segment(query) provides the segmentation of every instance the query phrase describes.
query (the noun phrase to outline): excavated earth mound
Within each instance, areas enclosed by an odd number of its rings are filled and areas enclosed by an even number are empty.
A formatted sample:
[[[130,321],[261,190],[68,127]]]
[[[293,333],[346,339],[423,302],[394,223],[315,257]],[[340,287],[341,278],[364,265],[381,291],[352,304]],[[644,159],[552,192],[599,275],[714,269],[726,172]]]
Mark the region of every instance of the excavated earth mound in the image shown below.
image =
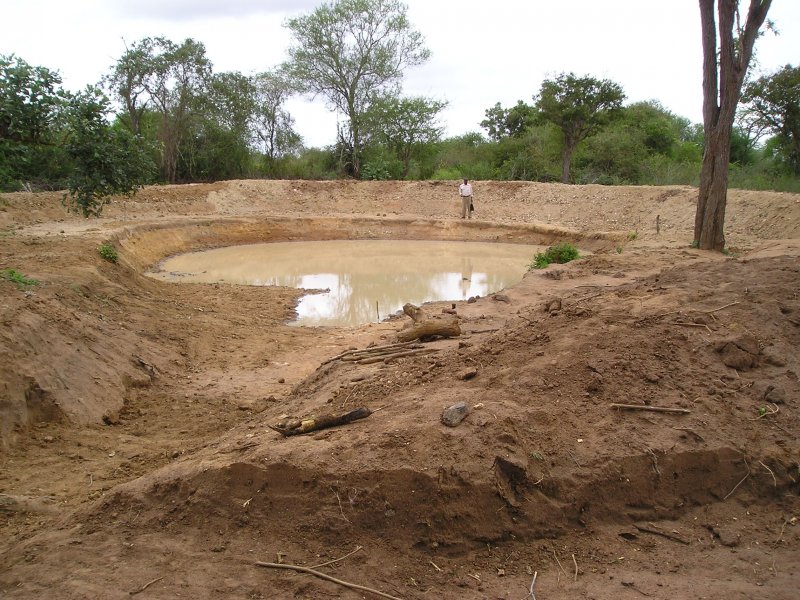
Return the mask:
[[[267,598],[377,597],[342,584],[356,583],[395,598],[787,598],[794,598],[800,579],[800,451],[798,414],[800,395],[800,199],[791,195],[731,191],[728,221],[734,257],[689,249],[693,213],[692,188],[612,188],[488,182],[475,184],[479,221],[460,222],[451,185],[427,183],[233,182],[226,184],[148,188],[132,200],[115,200],[100,221],[83,221],[62,213],[49,195],[4,195],[2,263],[40,281],[22,288],[0,280],[3,295],[0,508],[5,534],[0,546],[0,590],[6,598],[120,598],[124,597]],[[254,241],[343,238],[501,240],[533,244],[567,240],[594,254],[569,264],[529,272],[520,284],[499,294],[455,304],[462,336],[419,343],[421,353],[386,358],[379,349],[394,342],[408,317],[349,329],[287,328],[298,290],[220,285],[166,284],[141,275],[169,254]],[[363,407],[372,414],[346,425],[285,438],[275,428],[289,419],[343,413]],[[442,412],[463,401],[470,413],[453,428],[441,423]],[[117,265],[101,261],[95,247],[108,240],[120,250]],[[288,570],[287,565],[313,568],[339,581]],[[429,317],[451,310],[448,302],[423,306]],[[353,350],[371,349],[376,360],[353,360]]]

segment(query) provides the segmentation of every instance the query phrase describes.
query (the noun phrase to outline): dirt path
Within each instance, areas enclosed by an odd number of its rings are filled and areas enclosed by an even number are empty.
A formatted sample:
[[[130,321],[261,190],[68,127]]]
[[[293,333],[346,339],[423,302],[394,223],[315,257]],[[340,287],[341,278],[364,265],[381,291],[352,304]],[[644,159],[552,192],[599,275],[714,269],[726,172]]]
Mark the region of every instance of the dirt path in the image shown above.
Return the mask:
[[[22,288],[0,279],[0,595],[10,598],[182,597],[259,598],[357,597],[362,595],[320,578],[254,566],[255,560],[317,565],[361,549],[320,571],[403,598],[523,598],[535,573],[538,598],[793,598],[800,580],[798,399],[800,395],[800,199],[795,195],[730,191],[727,236],[738,255],[728,258],[689,249],[696,191],[690,188],[624,188],[476,182],[476,221],[461,222],[454,183],[240,181],[209,185],[155,187],[109,205],[102,219],[84,220],[64,213],[57,194],[0,195],[0,269],[14,269],[39,282]],[[428,344],[436,353],[369,365],[325,361],[347,349],[392,342],[401,320],[348,329],[288,328],[298,290],[220,285],[171,285],[141,276],[142,271],[172,253],[239,242],[334,238],[451,239],[545,243],[567,238],[595,253],[587,259],[529,274],[500,301],[490,297],[457,305],[463,336]],[[284,418],[358,407],[381,409],[362,422],[312,435],[285,439],[268,427]],[[474,409],[458,428],[440,424],[441,410],[463,399]],[[680,408],[688,414],[613,410],[611,402]],[[100,259],[96,247],[111,241],[121,253],[117,266]]]

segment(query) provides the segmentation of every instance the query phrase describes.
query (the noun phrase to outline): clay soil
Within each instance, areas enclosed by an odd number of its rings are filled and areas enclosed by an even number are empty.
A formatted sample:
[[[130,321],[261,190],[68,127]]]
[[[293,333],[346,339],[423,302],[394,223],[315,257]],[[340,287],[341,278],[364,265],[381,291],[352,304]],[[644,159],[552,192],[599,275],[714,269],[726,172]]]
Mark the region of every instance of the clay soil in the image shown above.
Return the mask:
[[[13,269],[38,282],[35,286],[0,278],[0,595],[4,598],[332,598],[473,599],[796,598],[800,587],[800,259],[800,196],[730,190],[726,224],[730,256],[690,249],[697,190],[687,187],[611,187],[476,181],[475,219],[460,221],[456,183],[237,181],[218,184],[150,187],[131,199],[115,198],[98,220],[66,214],[57,194],[0,194],[0,270]],[[443,239],[545,244],[568,239],[587,253],[578,261],[528,273],[520,284],[497,295],[456,304],[462,335],[425,342],[431,353],[366,364],[331,359],[350,349],[392,343],[408,317],[351,328],[288,327],[300,292],[294,289],[164,283],[143,275],[167,256],[191,250],[252,242],[335,239]],[[285,438],[270,427],[284,418],[346,412],[360,406],[374,411],[368,418],[337,428]],[[300,565],[386,594],[352,589],[311,574],[261,566],[257,562]],[[472,412],[455,428],[441,424],[442,410],[460,401],[468,402]],[[612,402],[684,410],[670,413],[611,408]],[[101,259],[97,246],[112,243],[120,255],[117,264]],[[451,304],[425,305],[433,317]]]

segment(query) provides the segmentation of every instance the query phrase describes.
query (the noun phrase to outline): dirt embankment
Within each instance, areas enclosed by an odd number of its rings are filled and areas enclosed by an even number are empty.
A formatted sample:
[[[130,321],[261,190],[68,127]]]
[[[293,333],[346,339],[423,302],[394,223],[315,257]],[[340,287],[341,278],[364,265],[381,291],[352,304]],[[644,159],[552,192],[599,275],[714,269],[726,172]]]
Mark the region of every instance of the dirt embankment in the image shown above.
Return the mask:
[[[98,221],[65,215],[56,194],[0,196],[0,269],[14,268],[40,284],[20,287],[1,279],[0,365],[2,565],[0,591],[9,598],[36,598],[57,590],[64,598],[127,597],[131,591],[158,597],[315,598],[357,595],[330,581],[255,567],[256,560],[315,565],[361,550],[319,570],[403,598],[522,598],[536,573],[538,598],[673,597],[792,598],[800,580],[798,399],[800,395],[800,199],[793,195],[730,191],[727,236],[741,254],[728,258],[689,249],[696,191],[690,188],[620,188],[501,182],[476,182],[476,221],[461,221],[453,182],[244,182],[148,188],[134,198],[115,200]],[[401,321],[340,330],[286,327],[299,292],[290,289],[164,284],[141,274],[165,256],[191,249],[259,241],[338,238],[477,239],[539,244],[568,239],[596,254],[569,265],[529,274],[500,301],[490,297],[456,306],[464,335],[427,344],[435,353],[364,365],[328,359],[350,348],[392,342]],[[348,410],[360,406],[376,411],[364,421],[310,435],[284,439],[269,426],[282,418]],[[455,429],[440,424],[441,409],[464,399],[473,412]],[[108,240],[121,252],[117,265],[102,261],[95,248]],[[611,403],[680,409],[682,413],[611,409]]]

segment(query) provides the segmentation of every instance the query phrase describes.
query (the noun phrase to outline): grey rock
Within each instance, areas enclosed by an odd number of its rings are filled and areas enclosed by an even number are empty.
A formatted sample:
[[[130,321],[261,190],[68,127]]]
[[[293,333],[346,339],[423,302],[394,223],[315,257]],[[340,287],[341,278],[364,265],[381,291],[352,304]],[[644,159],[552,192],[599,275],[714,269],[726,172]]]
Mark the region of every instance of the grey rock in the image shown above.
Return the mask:
[[[454,427],[461,423],[466,416],[470,413],[470,409],[466,402],[461,401],[445,409],[442,413],[441,417],[441,421],[445,426]]]

